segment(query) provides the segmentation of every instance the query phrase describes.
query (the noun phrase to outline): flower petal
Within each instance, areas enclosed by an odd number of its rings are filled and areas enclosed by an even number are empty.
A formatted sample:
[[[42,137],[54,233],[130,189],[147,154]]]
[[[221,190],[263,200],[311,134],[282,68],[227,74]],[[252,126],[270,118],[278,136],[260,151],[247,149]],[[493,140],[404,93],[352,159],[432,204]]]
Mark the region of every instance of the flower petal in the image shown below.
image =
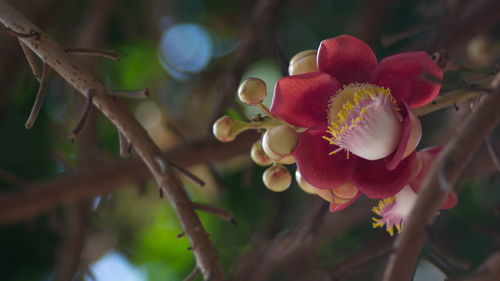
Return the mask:
[[[356,196],[347,202],[342,204],[338,204],[333,201],[330,202],[330,206],[329,208],[330,212],[338,212],[343,210],[348,207],[352,204],[361,196],[361,192],[358,192]]]
[[[406,116],[403,121],[403,127],[399,144],[395,152],[390,156],[386,158],[386,167],[388,170],[392,170],[396,168],[400,161],[406,157],[415,150],[421,138],[422,134],[422,129],[420,121],[417,116],[413,113],[406,103],[404,103],[405,108],[401,112],[403,116]]]
[[[335,77],[344,85],[354,82],[358,82],[361,83],[369,81],[371,75],[377,64],[376,56],[368,45],[362,41],[354,37],[347,35],[341,35],[336,37],[322,41],[319,47],[317,61],[319,71],[327,73]]]
[[[442,150],[442,147],[431,147],[433,148],[428,148],[416,153],[417,160],[421,162],[421,167],[420,171],[416,177],[412,179],[410,185],[413,190],[418,193],[425,178],[431,168],[432,164],[434,160]],[[458,198],[455,192],[451,191],[447,196],[447,197],[439,209],[448,209],[453,208],[457,204]]]
[[[412,108],[420,107],[432,101],[438,95],[440,88],[440,84],[425,80],[425,75],[433,77],[435,79],[441,80],[443,77],[443,72],[431,59],[425,52],[408,52],[394,55],[381,60],[378,64],[372,76],[371,81],[379,86],[388,87],[396,100],[406,102]]]
[[[311,127],[327,119],[328,99],[341,87],[336,79],[325,73],[314,72],[305,74],[285,77],[279,80],[276,84],[274,91],[273,101],[271,107],[271,112],[276,116],[295,126],[306,127]]]
[[[409,182],[411,175],[413,165],[415,161],[415,153],[412,153],[398,164],[399,165],[394,169],[390,171],[386,169],[384,159],[373,161],[366,160],[358,157],[358,160],[356,170],[353,177],[353,181],[361,192],[365,194],[367,197],[377,199],[391,197],[395,195]]]
[[[318,188],[325,189],[332,189],[342,184],[351,179],[356,163],[356,158],[347,159],[346,151],[340,151],[332,155],[328,154],[339,147],[329,144],[329,142],[322,137],[326,135],[326,120],[325,125],[312,128],[300,134],[298,144],[293,154],[297,162],[297,168],[305,180],[312,185]]]

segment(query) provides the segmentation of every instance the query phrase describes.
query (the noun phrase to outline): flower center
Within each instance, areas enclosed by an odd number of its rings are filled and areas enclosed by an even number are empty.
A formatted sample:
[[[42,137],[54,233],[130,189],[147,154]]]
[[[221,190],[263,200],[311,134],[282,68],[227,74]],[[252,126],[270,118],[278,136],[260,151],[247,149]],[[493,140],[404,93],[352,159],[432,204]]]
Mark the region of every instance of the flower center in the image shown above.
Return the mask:
[[[323,136],[332,144],[339,147],[329,154],[333,154],[341,150],[347,150],[347,156],[350,152],[368,160],[375,160],[383,158],[394,152],[398,145],[402,130],[402,120],[397,103],[391,94],[389,89],[366,83],[351,83],[340,90],[329,100],[328,121],[329,124],[327,132],[330,136]]]
[[[373,218],[373,228],[385,226],[388,233],[393,237],[394,231],[394,227],[399,233],[401,231],[404,221],[407,217],[411,211],[416,201],[417,197],[416,193],[412,189],[408,184],[394,197],[384,199],[379,201],[378,206],[372,208],[373,212],[382,218]]]

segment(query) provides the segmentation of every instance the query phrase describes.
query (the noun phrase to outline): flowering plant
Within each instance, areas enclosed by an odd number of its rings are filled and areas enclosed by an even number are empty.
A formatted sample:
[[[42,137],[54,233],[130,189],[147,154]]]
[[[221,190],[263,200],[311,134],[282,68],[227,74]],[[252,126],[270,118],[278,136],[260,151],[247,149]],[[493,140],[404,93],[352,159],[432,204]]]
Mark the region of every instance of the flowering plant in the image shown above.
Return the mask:
[[[407,52],[390,56],[378,62],[371,48],[359,39],[345,34],[321,42],[319,49],[301,52],[290,61],[289,76],[282,78],[275,85],[272,105],[269,110],[262,103],[265,93],[265,84],[259,79],[251,78],[243,82],[238,93],[241,101],[247,104],[260,106],[269,117],[250,123],[231,120],[231,126],[222,126],[228,122],[227,117],[221,118],[214,126],[214,134],[222,141],[232,140],[240,132],[249,128],[267,129],[265,135],[252,149],[252,160],[261,165],[275,164],[264,173],[264,184],[273,191],[284,191],[290,184],[291,178],[282,164],[297,163],[296,179],[299,185],[306,192],[316,194],[328,201],[332,212],[339,211],[349,206],[362,194],[375,199],[385,199],[373,210],[383,218],[376,220],[374,226],[387,226],[387,230],[392,234],[394,226],[399,229],[404,216],[391,214],[402,214],[398,198],[414,198],[420,184],[424,168],[428,166],[431,152],[414,152],[420,140],[422,131],[420,121],[411,110],[430,103],[439,93],[440,85],[431,81],[443,79],[443,72],[425,52]]]

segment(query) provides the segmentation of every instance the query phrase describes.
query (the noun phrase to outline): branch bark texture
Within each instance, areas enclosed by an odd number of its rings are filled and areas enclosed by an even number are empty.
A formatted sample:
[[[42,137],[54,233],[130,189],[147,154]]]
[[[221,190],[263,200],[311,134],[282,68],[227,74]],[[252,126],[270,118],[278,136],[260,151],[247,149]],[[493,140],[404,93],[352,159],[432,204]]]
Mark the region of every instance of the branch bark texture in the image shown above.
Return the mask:
[[[168,165],[163,171],[154,160],[156,156],[161,154],[160,150],[137,120],[113,97],[109,93],[107,88],[100,82],[79,66],[75,61],[71,59],[67,52],[16,10],[8,4],[6,0],[0,0],[0,20],[6,28],[21,34],[38,34],[30,37],[18,38],[64,79],[83,95],[91,89],[95,92],[93,103],[134,145],[135,149],[146,165],[157,183],[165,192],[170,202],[175,210],[192,246],[196,261],[204,278],[212,280],[224,280],[223,273],[215,250],[197,215],[191,206],[191,202],[183,188],[177,176]]]
[[[481,103],[445,146],[422,185],[421,192],[404,228],[395,243],[395,249],[388,262],[384,275],[384,281],[411,281],[414,270],[420,252],[427,237],[427,227],[434,219],[444,199],[456,184],[464,168],[478,147],[500,121],[500,112],[498,108],[500,101],[500,90],[499,83],[495,83],[493,92],[485,96]],[[500,76],[497,75],[497,81]]]

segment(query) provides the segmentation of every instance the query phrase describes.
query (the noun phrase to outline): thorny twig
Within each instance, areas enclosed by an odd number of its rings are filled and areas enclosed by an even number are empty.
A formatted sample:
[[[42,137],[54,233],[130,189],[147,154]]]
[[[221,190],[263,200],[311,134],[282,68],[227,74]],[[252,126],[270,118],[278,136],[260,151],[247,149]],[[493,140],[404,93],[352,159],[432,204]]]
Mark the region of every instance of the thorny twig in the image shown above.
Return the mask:
[[[112,51],[104,50],[93,49],[81,48],[77,48],[65,47],[64,49],[68,54],[73,55],[84,55],[91,56],[104,57],[115,61],[119,61],[119,57],[116,52]]]
[[[224,209],[216,207],[198,203],[193,202],[192,205],[194,209],[208,213],[219,217],[227,221],[236,225],[238,225],[238,223],[232,214],[228,211]]]
[[[39,66],[32,51],[21,41],[19,41],[21,47],[31,69],[37,81],[41,82],[42,76],[42,71]]]
[[[93,106],[92,105],[92,101],[94,97],[94,92],[96,92],[92,89],[88,89],[86,92],[86,99],[82,113],[77,123],[77,124],[73,130],[69,135],[71,142],[74,142],[84,127],[86,123]]]
[[[128,91],[112,91],[111,94],[112,95],[116,97],[126,98],[143,99],[144,99],[149,97],[149,93],[148,89],[140,89],[142,90]]]
[[[43,65],[42,71],[39,88],[37,93],[33,107],[27,121],[26,121],[25,125],[26,129],[31,129],[36,121],[37,119],[43,103],[47,88],[49,77],[50,68],[45,62]]]
[[[167,196],[176,212],[185,231],[193,247],[197,265],[205,279],[211,278],[215,281],[224,280],[224,276],[214,248],[197,215],[191,206],[191,202],[178,179],[169,166],[165,171],[161,171],[155,161],[155,156],[161,153],[160,149],[152,140],[134,117],[109,94],[107,89],[97,80],[77,65],[59,45],[44,34],[26,18],[8,4],[6,0],[0,0],[0,21],[7,28],[21,34],[26,30],[34,31],[37,36],[33,35],[25,38],[20,38],[25,44],[57,72],[76,89],[85,96],[87,89],[94,89],[96,94],[93,98],[94,105],[128,138],[133,142],[135,149],[153,175],[158,185],[167,192]]]

